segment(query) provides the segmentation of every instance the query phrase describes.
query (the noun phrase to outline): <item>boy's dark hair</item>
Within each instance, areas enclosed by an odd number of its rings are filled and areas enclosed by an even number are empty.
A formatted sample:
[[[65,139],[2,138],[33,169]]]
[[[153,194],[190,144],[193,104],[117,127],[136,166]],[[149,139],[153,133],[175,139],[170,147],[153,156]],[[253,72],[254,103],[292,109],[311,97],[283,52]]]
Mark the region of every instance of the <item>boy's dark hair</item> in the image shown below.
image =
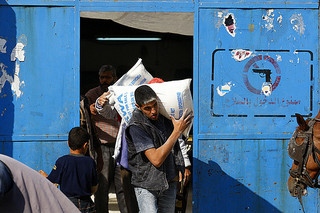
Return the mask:
[[[118,76],[116,74],[116,68],[114,66],[110,65],[102,65],[99,70],[99,76],[103,73],[108,72],[112,72],[112,76],[114,77]]]
[[[73,150],[77,150],[81,148],[85,143],[89,141],[90,136],[86,130],[84,128],[80,127],[75,127],[71,129],[68,136],[69,147]]]
[[[154,100],[157,100],[157,96],[155,92],[148,86],[146,85],[142,85],[137,88],[134,93],[136,104],[140,107]]]

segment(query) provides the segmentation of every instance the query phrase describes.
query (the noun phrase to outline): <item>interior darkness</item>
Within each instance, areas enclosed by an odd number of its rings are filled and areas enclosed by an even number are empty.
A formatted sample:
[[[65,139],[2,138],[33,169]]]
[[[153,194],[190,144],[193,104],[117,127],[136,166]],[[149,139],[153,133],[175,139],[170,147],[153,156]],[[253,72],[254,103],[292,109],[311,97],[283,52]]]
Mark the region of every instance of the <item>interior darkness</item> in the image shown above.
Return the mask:
[[[167,33],[160,33],[140,30],[124,26],[109,20],[105,20],[81,18],[80,27],[80,94],[83,95],[91,88],[98,86],[99,82],[98,77],[98,70],[104,64],[110,64],[116,67],[119,79],[125,73],[137,62],[138,58],[142,58],[142,61],[146,69],[155,77],[159,77],[166,81],[175,80],[179,80],[187,78],[192,78],[193,74],[193,37]],[[97,37],[158,37],[163,39],[160,41],[96,41]]]

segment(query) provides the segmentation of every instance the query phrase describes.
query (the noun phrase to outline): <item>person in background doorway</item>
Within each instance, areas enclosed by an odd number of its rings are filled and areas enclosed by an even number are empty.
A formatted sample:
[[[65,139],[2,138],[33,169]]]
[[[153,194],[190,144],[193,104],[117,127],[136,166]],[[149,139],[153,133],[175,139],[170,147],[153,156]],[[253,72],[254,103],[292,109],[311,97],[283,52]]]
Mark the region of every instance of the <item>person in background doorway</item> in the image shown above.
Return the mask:
[[[98,97],[100,97],[104,92],[108,92],[108,87],[114,83],[115,83],[117,79],[116,70],[112,65],[103,65],[99,71],[99,77],[100,85],[88,91],[85,95],[87,98],[90,106],[91,118],[97,137],[101,143],[101,147],[103,162],[103,167],[101,173],[98,175],[99,185],[97,192],[95,194],[95,199],[96,209],[98,213],[108,212],[109,189],[113,181],[118,203],[121,213],[128,213],[127,207],[125,201],[124,194],[121,182],[120,167],[116,165],[116,163],[113,157],[114,153],[116,138],[119,130],[120,122],[120,117],[114,108],[110,107],[106,107],[106,117],[99,115],[95,107],[95,103]]]
[[[56,185],[60,185],[61,190],[74,204],[82,213],[91,213],[95,212],[95,206],[90,196],[97,191],[98,184],[96,166],[94,160],[90,157],[84,155],[87,151],[88,147],[88,141],[90,136],[84,128],[80,127],[75,127],[70,130],[68,138],[68,145],[70,149],[70,154],[60,157],[56,162],[49,176],[42,170],[38,171],[49,180]]]
[[[93,128],[91,120],[91,116],[90,109],[87,98],[81,94],[80,99],[80,127],[82,127],[86,129],[90,136],[88,144],[89,142],[88,152],[85,154],[95,160],[97,167],[97,171],[98,175],[101,172],[103,165],[102,153],[101,148],[101,144],[99,139],[97,139],[95,132],[94,134],[95,130]]]
[[[175,205],[177,182],[179,179],[179,172],[184,173],[184,160],[178,143],[176,143],[184,130],[190,125],[193,115],[186,110],[180,119],[176,120],[171,116],[171,122],[159,113],[159,106],[156,93],[147,85],[142,85],[136,89],[134,94],[137,108],[133,112],[132,117],[125,131],[126,140],[128,145],[128,161],[130,170],[132,174],[131,182],[134,188],[138,203],[139,209],[141,213],[155,213],[159,212],[168,213],[173,213],[175,210]]]

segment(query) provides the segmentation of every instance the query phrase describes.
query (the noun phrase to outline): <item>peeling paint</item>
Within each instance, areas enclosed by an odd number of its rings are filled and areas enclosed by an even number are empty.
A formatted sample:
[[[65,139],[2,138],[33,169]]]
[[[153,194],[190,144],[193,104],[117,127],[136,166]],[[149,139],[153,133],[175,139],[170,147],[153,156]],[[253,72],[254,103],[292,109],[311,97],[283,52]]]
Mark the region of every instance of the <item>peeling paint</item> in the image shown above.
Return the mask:
[[[2,88],[6,85],[4,84],[8,81],[11,84],[13,82],[13,78],[8,74],[7,73],[6,69],[7,67],[2,63],[0,63],[0,67],[2,74],[2,76],[0,78],[0,94],[2,90]]]
[[[236,33],[235,32],[236,28],[234,14],[230,13],[228,13],[224,18],[224,19],[223,23],[228,33],[233,37],[235,37]]]
[[[216,88],[217,92],[220,96],[223,96],[231,91],[231,87],[236,85],[231,83],[233,82],[228,82],[227,84],[220,86],[219,86]]]
[[[274,13],[273,15],[274,10],[273,9],[269,9],[268,11],[267,9],[267,14],[262,16],[262,19],[267,22],[265,23],[264,27],[268,30],[267,31],[271,30],[275,31],[273,23],[274,19]]]
[[[283,18],[281,14],[277,19],[277,21],[280,25],[282,22],[282,20]]]
[[[276,55],[278,63],[280,61],[282,61],[282,59],[281,55]]]
[[[235,49],[237,50],[232,50],[231,53],[233,56],[233,58],[237,61],[242,61],[250,57],[252,53],[252,51],[245,50],[241,49]]]
[[[291,16],[290,21],[293,26],[293,29],[301,35],[302,34],[304,34],[305,29],[306,25],[304,24],[303,17],[302,18],[301,14],[295,14]]]
[[[223,17],[223,12],[218,11],[220,12],[218,12],[218,17],[221,18]]]
[[[22,49],[26,46],[25,45],[21,43],[17,43],[13,50],[12,49],[11,57],[11,61],[16,61],[17,58],[20,62],[23,62],[25,59],[25,51]]]
[[[0,52],[2,53],[6,53],[6,49],[7,47],[5,45],[7,41],[4,39],[0,38]]]
[[[15,71],[14,78],[8,74],[7,75],[7,71],[4,69],[8,68],[2,63],[0,65],[0,70],[1,68],[2,75],[0,78],[0,94],[2,90],[2,89],[5,85],[6,82],[8,82],[11,84],[11,88],[13,92],[13,94],[17,96],[17,98],[18,98],[23,94],[19,88],[25,84],[24,81],[20,82],[19,74],[20,70],[20,67],[17,63],[16,66]]]
[[[223,10],[225,11],[220,11],[216,12],[215,27],[218,29],[223,25],[224,19],[225,14],[228,14],[228,10]]]
[[[15,73],[14,75],[13,82],[11,84],[11,88],[14,93],[15,96],[16,94],[16,98],[20,98],[20,96],[24,93],[20,90],[20,86],[22,88],[25,84],[25,82],[24,81],[20,81],[19,75],[20,69],[20,65],[16,63]]]
[[[18,42],[12,51],[10,55],[10,57],[11,61],[15,61],[15,67],[13,76],[12,76],[8,74],[6,69],[8,68],[5,64],[1,63],[0,64],[0,70],[2,74],[0,78],[0,94],[6,82],[10,83],[11,85],[12,94],[16,96],[16,98],[20,98],[23,93],[21,89],[25,84],[25,82],[20,80],[19,73],[20,75],[20,62],[24,62],[25,60],[25,52],[24,47],[26,46],[27,42],[27,37],[23,34],[18,38]],[[0,52],[2,53],[6,53],[6,47],[5,45],[7,41],[4,39],[0,39]],[[8,94],[5,94],[1,97],[4,97]]]
[[[272,92],[272,84],[269,82],[265,82],[262,84],[262,88],[261,90],[263,94],[263,95],[268,96],[270,96]]]

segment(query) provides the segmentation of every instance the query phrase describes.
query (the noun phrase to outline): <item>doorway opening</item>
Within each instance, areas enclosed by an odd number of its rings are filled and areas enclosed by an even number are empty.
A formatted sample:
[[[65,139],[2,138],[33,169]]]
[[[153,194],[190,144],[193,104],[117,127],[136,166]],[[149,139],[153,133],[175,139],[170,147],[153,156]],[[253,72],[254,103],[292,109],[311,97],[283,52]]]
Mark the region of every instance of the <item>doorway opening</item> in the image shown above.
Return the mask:
[[[122,25],[111,20],[107,19],[81,18],[80,23],[80,94],[83,95],[89,90],[99,85],[98,71],[101,66],[105,64],[110,64],[116,67],[118,79],[127,72],[137,61],[140,57],[147,71],[154,77],[162,78],[165,81],[180,80],[188,78],[193,78],[193,35],[184,35],[171,33],[157,32],[134,28]],[[188,194],[187,208],[186,212],[192,212],[192,181],[191,179],[189,190],[190,188],[191,193]],[[114,212],[118,212],[116,200],[111,194],[109,202],[111,204],[108,209]],[[189,153],[192,161],[192,149]],[[109,189],[113,192],[114,186]],[[192,91],[192,85],[190,87]]]
[[[177,80],[188,78],[192,78],[193,74],[193,37],[169,33],[160,33],[136,29],[119,24],[110,20],[81,18],[80,27],[80,94],[83,95],[90,89],[98,85],[98,71],[101,65],[106,64],[110,64],[116,67],[118,79],[125,73],[137,62],[138,58],[141,58],[144,65],[147,70],[152,76],[161,78],[166,81]],[[112,38],[131,38],[146,39],[137,41],[133,40],[112,40]],[[161,40],[146,40],[148,38],[158,38]],[[111,40],[97,40],[100,38],[106,38]]]

